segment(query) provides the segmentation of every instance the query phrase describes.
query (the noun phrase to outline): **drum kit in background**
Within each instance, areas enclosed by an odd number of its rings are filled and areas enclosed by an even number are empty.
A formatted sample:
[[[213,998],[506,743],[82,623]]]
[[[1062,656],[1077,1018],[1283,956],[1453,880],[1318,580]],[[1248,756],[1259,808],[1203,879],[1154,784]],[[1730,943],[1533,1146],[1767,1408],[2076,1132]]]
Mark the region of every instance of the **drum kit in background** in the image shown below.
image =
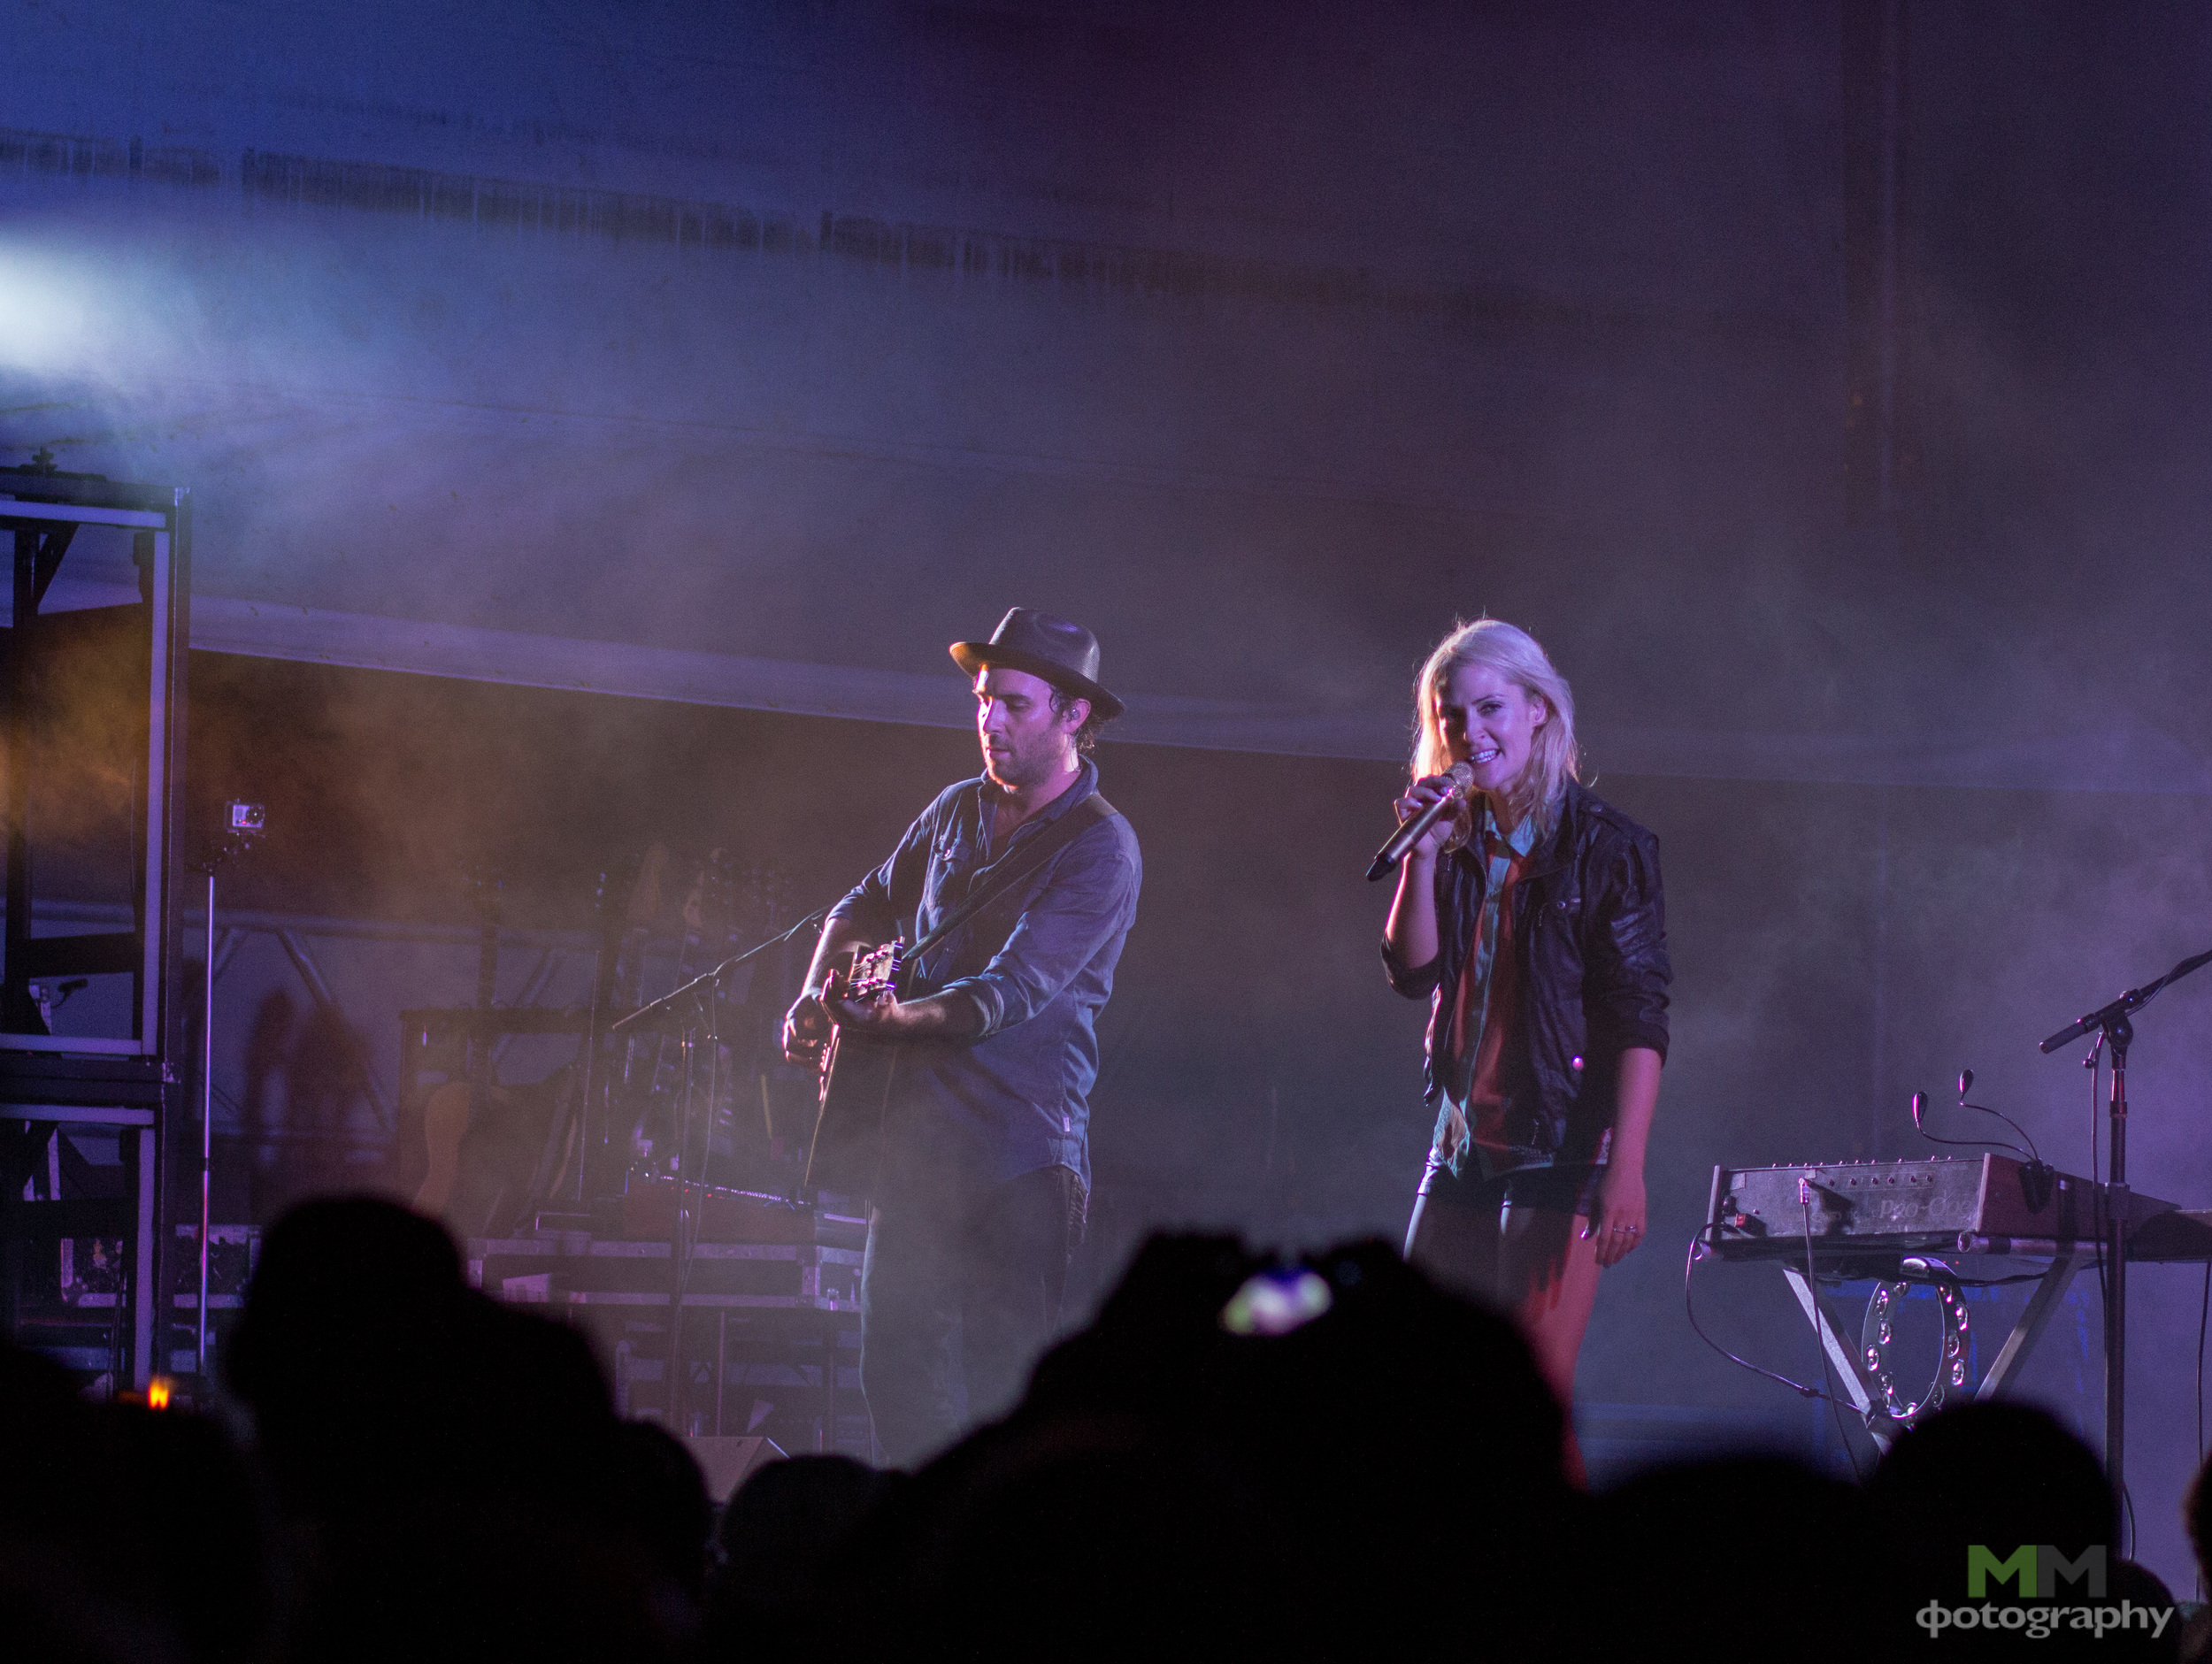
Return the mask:
[[[867,1417],[857,1395],[857,1281],[865,1227],[857,1199],[801,1190],[818,1093],[815,1074],[781,1061],[778,1025],[801,976],[819,912],[794,921],[783,874],[771,868],[738,869],[726,850],[706,852],[682,883],[668,850],[655,845],[627,886],[600,881],[597,940],[589,1001],[564,1008],[534,1003],[545,966],[516,1005],[496,1004],[503,883],[495,870],[471,874],[481,932],[475,1003],[403,1011],[400,1188],[465,1243],[471,1278],[495,1298],[550,1307],[588,1331],[610,1366],[621,1413],[656,1420],[693,1441],[704,1467],[733,1483],[776,1448],[868,1451]],[[502,1079],[498,1063],[509,1043],[522,1036],[573,1036],[572,1056],[534,1082]]]

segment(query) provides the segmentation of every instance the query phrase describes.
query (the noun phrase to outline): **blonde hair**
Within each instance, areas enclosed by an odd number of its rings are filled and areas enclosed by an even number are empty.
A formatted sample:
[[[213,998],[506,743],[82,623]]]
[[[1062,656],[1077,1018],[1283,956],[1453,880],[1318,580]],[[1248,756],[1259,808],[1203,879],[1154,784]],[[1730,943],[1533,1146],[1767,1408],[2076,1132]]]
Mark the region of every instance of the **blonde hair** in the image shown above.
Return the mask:
[[[1432,651],[1415,683],[1416,736],[1410,770],[1416,780],[1444,772],[1453,764],[1437,713],[1437,699],[1454,673],[1471,665],[1488,666],[1547,707],[1547,718],[1532,735],[1530,759],[1520,778],[1506,792],[1506,801],[1494,807],[1501,824],[1517,824],[1524,814],[1534,813],[1540,834],[1548,834],[1555,824],[1568,779],[1580,779],[1571,690],[1540,645],[1530,634],[1503,621],[1486,617],[1459,625]],[[1457,810],[1455,846],[1472,832],[1471,805]]]

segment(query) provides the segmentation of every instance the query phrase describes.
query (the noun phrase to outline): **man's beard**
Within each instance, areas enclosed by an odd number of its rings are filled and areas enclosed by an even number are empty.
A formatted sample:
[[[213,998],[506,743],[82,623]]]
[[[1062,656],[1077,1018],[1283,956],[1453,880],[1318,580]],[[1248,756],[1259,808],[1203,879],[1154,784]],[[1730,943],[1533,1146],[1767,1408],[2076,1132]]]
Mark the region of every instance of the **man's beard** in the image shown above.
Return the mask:
[[[986,775],[1003,789],[1012,791],[1040,786],[1048,780],[1062,760],[1058,754],[1012,753],[995,757],[987,750],[984,755]]]

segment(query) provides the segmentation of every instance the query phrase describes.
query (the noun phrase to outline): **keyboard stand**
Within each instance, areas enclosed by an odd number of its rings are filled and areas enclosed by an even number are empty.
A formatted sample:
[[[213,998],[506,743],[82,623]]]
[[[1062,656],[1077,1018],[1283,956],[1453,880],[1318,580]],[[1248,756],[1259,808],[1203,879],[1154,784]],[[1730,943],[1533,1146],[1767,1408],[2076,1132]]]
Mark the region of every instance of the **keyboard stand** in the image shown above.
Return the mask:
[[[1974,1401],[1988,1401],[2001,1396],[2047,1328],[2077,1272],[2093,1261],[2095,1244],[1969,1236],[1962,1240],[1958,1254],[2049,1257],[2049,1265],[1973,1392]],[[1853,1336],[1859,1331],[1808,1277],[1807,1268],[1783,1261],[1778,1265],[1847,1399],[1861,1416],[1870,1440],[1886,1453],[1902,1428],[1887,1412],[1881,1389],[1868,1374]],[[1894,1277],[1901,1273],[1902,1254],[1880,1269],[1868,1263],[1874,1257],[1859,1249],[1847,1257],[1850,1276]]]
[[[2077,1243],[2053,1243],[2054,1258],[1975,1392],[1975,1401],[1991,1401],[2001,1393],[2049,1324],[2076,1272],[2091,1258],[2094,1245]]]
[[[1824,1356],[1878,1449],[1886,1453],[1901,1428],[1885,1409],[1876,1410],[1878,1389],[1865,1372],[1855,1342],[1847,1344],[1842,1336],[1847,1332],[1831,1300],[1809,1277],[1806,1269],[1783,1262],[1780,1269],[1813,1330]]]

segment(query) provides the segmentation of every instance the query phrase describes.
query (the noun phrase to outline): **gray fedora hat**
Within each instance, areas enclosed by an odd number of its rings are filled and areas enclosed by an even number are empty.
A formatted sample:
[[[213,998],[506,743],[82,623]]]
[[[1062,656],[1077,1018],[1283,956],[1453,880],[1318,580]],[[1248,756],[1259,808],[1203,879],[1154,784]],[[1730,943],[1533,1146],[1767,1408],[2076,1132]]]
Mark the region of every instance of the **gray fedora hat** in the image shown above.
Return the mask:
[[[1034,675],[1067,692],[1087,700],[1102,720],[1122,716],[1125,703],[1097,682],[1101,651],[1093,633],[1069,621],[1018,607],[1009,610],[987,642],[963,641],[951,644],[948,651],[972,679],[986,666],[994,664]]]

